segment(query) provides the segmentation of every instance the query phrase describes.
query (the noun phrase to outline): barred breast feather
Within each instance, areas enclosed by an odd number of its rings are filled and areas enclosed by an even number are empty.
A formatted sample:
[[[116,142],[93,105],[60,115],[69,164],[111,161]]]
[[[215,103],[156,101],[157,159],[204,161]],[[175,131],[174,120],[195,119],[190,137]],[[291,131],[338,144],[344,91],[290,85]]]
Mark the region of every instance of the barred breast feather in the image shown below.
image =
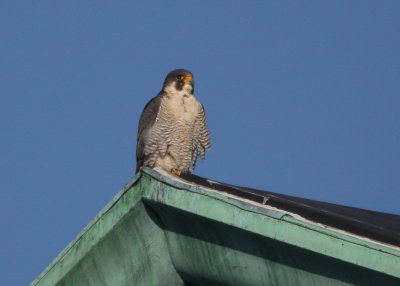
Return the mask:
[[[139,123],[137,153],[137,172],[141,166],[154,167],[158,166],[169,171],[175,169],[185,172],[193,172],[198,156],[205,159],[205,150],[211,148],[210,137],[209,132],[206,126],[206,118],[204,109],[194,96],[183,93],[176,92],[174,93],[161,93],[147,104],[143,112]]]

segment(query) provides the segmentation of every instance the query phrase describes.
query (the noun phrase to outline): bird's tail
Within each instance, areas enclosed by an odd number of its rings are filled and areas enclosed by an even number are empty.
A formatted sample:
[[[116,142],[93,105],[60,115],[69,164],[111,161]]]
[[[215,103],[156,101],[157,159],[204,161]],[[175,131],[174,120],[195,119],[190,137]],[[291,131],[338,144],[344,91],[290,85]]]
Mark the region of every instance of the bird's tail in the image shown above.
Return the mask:
[[[143,162],[141,161],[143,160],[138,160],[137,162],[135,174],[139,172],[141,167],[142,167]]]

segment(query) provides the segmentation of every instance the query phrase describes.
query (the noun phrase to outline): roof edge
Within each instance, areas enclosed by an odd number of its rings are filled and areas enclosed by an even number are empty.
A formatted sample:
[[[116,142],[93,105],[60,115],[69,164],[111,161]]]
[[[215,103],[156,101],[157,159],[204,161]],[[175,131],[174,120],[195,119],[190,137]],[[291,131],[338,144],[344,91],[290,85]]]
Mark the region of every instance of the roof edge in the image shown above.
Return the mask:
[[[143,168],[134,177],[88,224],[77,236],[50,264],[30,285],[39,285],[43,283],[42,279],[57,282],[77,264],[104,235],[110,232],[117,223],[142,200],[149,200],[182,210],[206,218],[229,225],[273,239],[354,264],[399,278],[400,260],[400,250],[392,247],[386,246],[328,228],[303,219],[295,214],[260,203],[238,197],[231,194],[210,189],[191,183],[160,169]],[[212,202],[213,207],[211,211],[208,202]],[[196,204],[192,202],[196,200],[202,204]]]
[[[203,187],[184,180],[161,169],[157,168],[153,169],[143,168],[142,173],[160,183],[170,186],[166,191],[169,196],[159,196],[149,193],[144,195],[149,199],[223,223],[238,227],[273,239],[341,260],[400,278],[400,248],[388,245],[336,229],[305,219],[292,213],[225,193]],[[266,226],[262,228],[253,224],[243,226],[221,213],[214,215],[219,211],[213,210],[187,207],[176,201],[177,197],[185,196],[183,190],[218,201],[223,209],[223,204],[228,204],[235,208],[239,208],[247,214],[253,214],[262,215],[257,219]],[[152,189],[160,189],[160,185],[153,185]],[[189,195],[186,199],[190,201]],[[267,221],[271,224],[267,226]],[[285,229],[283,232],[280,228]],[[172,192],[180,192],[175,194]]]
[[[142,176],[142,173],[138,172],[113,198],[110,202],[105,205],[100,211],[82,230],[52,261],[36,278],[36,279],[31,282],[30,286],[36,285],[58,264],[66,257],[69,253],[91,230],[99,221],[102,218],[118,203],[128,190],[132,188],[135,184],[139,182]],[[81,254],[81,256],[85,256],[83,255],[87,252]],[[114,224],[118,222],[116,221]]]

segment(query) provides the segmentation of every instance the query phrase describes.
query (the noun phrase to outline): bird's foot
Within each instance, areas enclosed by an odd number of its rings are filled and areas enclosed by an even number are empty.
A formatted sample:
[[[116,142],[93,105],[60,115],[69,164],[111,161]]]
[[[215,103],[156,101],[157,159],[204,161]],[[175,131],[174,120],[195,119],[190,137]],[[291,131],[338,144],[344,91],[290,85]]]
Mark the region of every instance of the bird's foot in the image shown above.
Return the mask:
[[[181,171],[177,169],[172,169],[171,172],[173,174],[179,176],[181,175]]]

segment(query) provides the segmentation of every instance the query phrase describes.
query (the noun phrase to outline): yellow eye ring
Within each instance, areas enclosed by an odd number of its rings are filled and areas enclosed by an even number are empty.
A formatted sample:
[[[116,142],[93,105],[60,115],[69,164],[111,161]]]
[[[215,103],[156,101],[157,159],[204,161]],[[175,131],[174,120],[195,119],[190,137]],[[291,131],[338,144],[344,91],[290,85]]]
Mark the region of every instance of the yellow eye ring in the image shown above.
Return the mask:
[[[178,74],[177,79],[182,80],[184,78],[183,75],[179,75]]]

